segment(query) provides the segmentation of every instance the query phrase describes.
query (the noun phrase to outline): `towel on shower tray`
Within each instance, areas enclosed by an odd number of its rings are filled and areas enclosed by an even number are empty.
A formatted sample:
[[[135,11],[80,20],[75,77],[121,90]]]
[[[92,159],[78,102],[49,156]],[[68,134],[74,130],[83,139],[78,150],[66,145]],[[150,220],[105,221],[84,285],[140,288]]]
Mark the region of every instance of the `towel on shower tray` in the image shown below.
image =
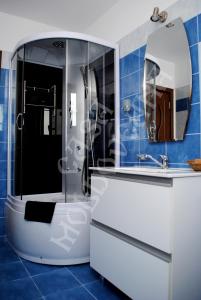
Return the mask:
[[[25,208],[25,212],[24,219],[28,221],[42,222],[45,223],[51,223],[55,208],[56,202],[49,202],[31,201],[27,201],[26,204]]]

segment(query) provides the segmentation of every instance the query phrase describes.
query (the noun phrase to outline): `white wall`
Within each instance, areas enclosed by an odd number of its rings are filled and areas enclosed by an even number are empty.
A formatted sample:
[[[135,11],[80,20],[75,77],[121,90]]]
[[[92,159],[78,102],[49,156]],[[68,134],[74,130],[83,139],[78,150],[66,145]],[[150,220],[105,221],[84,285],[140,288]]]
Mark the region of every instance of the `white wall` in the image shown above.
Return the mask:
[[[42,32],[61,30],[61,29],[40,23],[36,22],[26,19],[3,13],[0,12],[0,49],[5,51],[9,51],[12,52],[19,41],[27,36]]]
[[[129,33],[144,23],[149,20],[155,6],[159,6],[161,11],[176,2],[178,0],[119,0],[117,4],[110,9],[100,18],[92,25],[86,30],[86,33],[99,37],[112,42],[116,42]]]
[[[147,22],[146,22],[128,34],[123,37],[119,42],[120,48],[120,56],[122,57],[133,51],[138,48],[146,44],[148,36],[156,30],[165,25],[159,22],[155,23],[152,22],[147,19]],[[178,0],[172,5],[167,8],[168,16],[168,22],[169,22],[179,17],[184,21],[186,21],[191,18],[200,13],[201,13],[201,1],[199,0]],[[166,4],[169,5],[171,1],[166,1]]]

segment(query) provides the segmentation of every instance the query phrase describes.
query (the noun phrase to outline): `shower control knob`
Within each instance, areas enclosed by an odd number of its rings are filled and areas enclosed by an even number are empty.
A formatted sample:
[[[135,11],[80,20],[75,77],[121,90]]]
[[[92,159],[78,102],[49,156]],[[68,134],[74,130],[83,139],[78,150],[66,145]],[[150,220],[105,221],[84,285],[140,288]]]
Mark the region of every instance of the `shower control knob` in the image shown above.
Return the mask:
[[[81,172],[81,168],[78,167],[77,170],[79,172]]]
[[[76,148],[79,152],[81,149],[81,148],[78,144],[78,146],[76,146]]]

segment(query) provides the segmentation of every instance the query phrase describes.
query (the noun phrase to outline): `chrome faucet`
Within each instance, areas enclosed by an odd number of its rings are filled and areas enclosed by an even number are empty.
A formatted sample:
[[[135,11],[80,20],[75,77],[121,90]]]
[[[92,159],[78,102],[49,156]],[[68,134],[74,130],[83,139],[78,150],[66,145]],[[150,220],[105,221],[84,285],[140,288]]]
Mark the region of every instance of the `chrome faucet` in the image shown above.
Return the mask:
[[[152,155],[146,154],[139,154],[141,155],[137,155],[139,159],[139,160],[144,161],[149,159],[156,163],[159,166],[163,169],[167,169],[168,167],[168,156],[164,155],[160,155],[161,160],[162,162],[159,161],[155,159]]]

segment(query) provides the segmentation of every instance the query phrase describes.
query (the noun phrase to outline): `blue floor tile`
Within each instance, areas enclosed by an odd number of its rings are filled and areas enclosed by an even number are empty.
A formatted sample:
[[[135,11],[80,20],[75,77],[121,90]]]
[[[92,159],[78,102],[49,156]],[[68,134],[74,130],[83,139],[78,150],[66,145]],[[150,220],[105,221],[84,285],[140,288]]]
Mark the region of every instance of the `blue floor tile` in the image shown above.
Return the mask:
[[[66,290],[60,291],[56,293],[51,294],[45,297],[46,300],[81,300],[91,300],[95,299],[82,287],[79,287],[70,290]]]
[[[4,264],[0,264],[0,284],[6,282],[13,280],[24,278],[29,276],[28,275],[22,263],[19,261],[20,262],[16,262]]]
[[[86,284],[85,287],[99,300],[106,300],[104,299],[113,300],[126,300],[131,299],[123,293],[107,281],[105,279],[104,281],[98,280],[98,281],[91,283]]]
[[[22,262],[27,269],[31,276],[42,274],[47,272],[54,271],[54,270],[63,268],[63,266],[58,266],[48,265],[36,263],[34,263],[30,261],[22,259]]]
[[[84,284],[85,283],[91,282],[96,280],[100,277],[98,273],[93,270],[89,265],[90,264],[84,264],[82,265],[77,265],[68,267],[68,268],[75,276],[80,282]]]
[[[0,264],[13,262],[18,261],[19,261],[19,258],[18,257],[8,244],[7,242],[2,245],[1,244],[0,251]]]
[[[6,283],[0,284],[0,299],[5,300],[34,300],[42,298],[39,292],[30,278],[24,278],[26,279],[21,279],[13,281]]]
[[[79,284],[78,281],[74,278],[66,268],[63,268],[63,269],[55,271],[50,272],[32,277],[35,282],[44,296],[48,295],[49,294],[63,290],[71,289],[76,287],[80,285]]]

